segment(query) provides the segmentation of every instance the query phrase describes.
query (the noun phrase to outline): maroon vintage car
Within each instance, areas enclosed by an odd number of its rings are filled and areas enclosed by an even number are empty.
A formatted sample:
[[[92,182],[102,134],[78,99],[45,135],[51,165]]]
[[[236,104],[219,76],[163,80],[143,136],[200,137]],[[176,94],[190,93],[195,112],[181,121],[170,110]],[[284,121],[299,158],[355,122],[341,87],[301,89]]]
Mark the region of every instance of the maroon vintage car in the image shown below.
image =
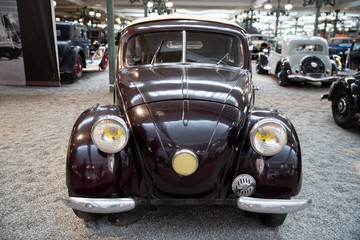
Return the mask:
[[[280,226],[284,221],[287,214],[301,210],[308,206],[312,200],[290,199],[301,191],[302,171],[300,144],[294,128],[287,118],[276,110],[255,108],[249,49],[244,29],[230,22],[222,22],[211,19],[175,15],[137,20],[122,30],[120,39],[117,78],[115,85],[115,103],[111,106],[95,106],[83,112],[76,122],[71,134],[67,158],[66,177],[69,195],[64,201],[80,218],[93,219],[105,214],[129,211],[139,206],[160,205],[233,205],[245,211],[256,212],[267,226]]]

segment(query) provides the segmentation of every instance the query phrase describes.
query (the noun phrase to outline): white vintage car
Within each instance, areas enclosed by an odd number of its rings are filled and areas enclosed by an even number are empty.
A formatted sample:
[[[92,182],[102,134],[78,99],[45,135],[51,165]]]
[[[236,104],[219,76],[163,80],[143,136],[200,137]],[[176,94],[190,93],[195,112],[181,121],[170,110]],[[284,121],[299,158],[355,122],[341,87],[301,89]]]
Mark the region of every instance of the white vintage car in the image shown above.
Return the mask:
[[[268,43],[268,38],[266,35],[260,34],[248,34],[247,36],[249,44],[249,48],[251,53],[251,59],[253,59],[257,58],[259,52],[263,51],[263,49],[267,49],[272,45]]]
[[[330,61],[327,41],[321,37],[303,36],[279,36],[274,39],[273,46],[270,51],[268,56],[260,58],[257,64],[257,73],[269,73],[277,76],[279,86],[286,86],[291,81],[298,81],[321,82],[323,87],[329,87],[333,81],[338,80],[336,64]]]

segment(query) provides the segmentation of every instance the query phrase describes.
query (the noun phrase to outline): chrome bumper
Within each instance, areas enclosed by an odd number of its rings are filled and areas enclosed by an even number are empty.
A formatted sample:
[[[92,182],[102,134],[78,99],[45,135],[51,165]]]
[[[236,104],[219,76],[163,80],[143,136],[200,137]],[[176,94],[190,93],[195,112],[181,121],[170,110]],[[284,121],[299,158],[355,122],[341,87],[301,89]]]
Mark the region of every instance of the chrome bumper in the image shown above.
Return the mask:
[[[266,199],[247,197],[240,197],[237,201],[237,206],[244,211],[261,213],[278,214],[283,214],[295,212],[299,211],[304,209],[310,205],[312,201],[310,198],[309,200],[291,199],[287,200],[283,199]]]
[[[66,199],[62,199],[65,204],[70,207],[77,210],[85,212],[94,213],[101,213],[105,214],[123,212],[129,211],[135,208],[135,200],[131,198],[88,198],[74,197],[70,197]]]
[[[129,211],[135,208],[136,204],[135,199],[129,198],[88,198],[74,197],[70,197],[66,199],[62,199],[65,204],[71,208],[81,211],[85,212],[94,213],[99,213],[106,214],[124,212]],[[237,199],[237,206],[241,209],[245,211],[261,213],[284,214],[299,211],[305,208],[311,204],[311,200],[298,200],[270,199],[266,199],[247,197],[241,197]]]
[[[295,80],[303,81],[320,82],[331,82],[335,81],[341,77],[337,76],[333,76],[317,78],[309,76],[299,75],[288,75],[288,79]]]

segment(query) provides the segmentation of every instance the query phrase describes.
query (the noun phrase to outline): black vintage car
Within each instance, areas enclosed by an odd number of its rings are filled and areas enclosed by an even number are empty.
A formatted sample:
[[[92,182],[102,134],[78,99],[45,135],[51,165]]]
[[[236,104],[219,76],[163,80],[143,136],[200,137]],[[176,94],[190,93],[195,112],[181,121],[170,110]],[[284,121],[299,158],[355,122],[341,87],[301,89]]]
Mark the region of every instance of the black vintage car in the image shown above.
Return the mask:
[[[101,28],[90,28],[89,31],[89,39],[91,39],[93,45],[95,41],[96,41],[102,45],[102,46],[106,46],[108,44],[107,37],[107,33],[105,29]]]
[[[119,58],[114,95],[114,105],[108,106],[95,105],[82,113],[76,122],[71,133],[66,165],[66,179],[69,195],[64,201],[80,218],[93,219],[111,213],[126,212],[141,206],[170,205],[232,205],[246,211],[259,213],[261,219],[267,226],[280,226],[288,214],[306,208],[312,200],[290,199],[300,192],[302,177],[302,169],[300,143],[295,130],[290,121],[277,110],[255,108],[250,56],[245,30],[233,23],[204,18],[173,15],[137,20],[122,30],[119,45]]]
[[[331,86],[329,94],[321,96],[322,98],[326,98],[330,101],[332,101],[332,111],[333,117],[337,125],[346,128],[352,127],[356,125],[358,120],[360,117],[360,72],[358,72],[353,75],[341,78]]]
[[[56,22],[57,39],[58,51],[59,60],[60,72],[68,75],[74,80],[80,79],[83,73],[83,68],[88,68],[92,67],[97,66],[104,70],[108,64],[107,47],[102,45],[98,42],[92,42],[88,37],[88,28],[85,26],[77,23],[69,22]]]

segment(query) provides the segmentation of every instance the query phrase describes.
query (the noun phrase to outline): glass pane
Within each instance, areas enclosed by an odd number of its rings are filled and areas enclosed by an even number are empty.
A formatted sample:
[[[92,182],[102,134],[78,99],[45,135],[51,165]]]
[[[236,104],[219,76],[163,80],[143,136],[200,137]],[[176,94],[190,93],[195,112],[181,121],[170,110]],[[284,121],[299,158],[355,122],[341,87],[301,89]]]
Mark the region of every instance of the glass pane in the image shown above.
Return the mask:
[[[186,38],[187,42],[186,57],[187,57],[186,61],[189,62],[220,64],[232,66],[241,66],[242,62],[242,59],[239,40],[235,37],[228,35],[215,33],[205,32],[187,32]]]
[[[182,57],[182,32],[163,32],[142,34],[131,37],[128,41],[126,48],[125,61],[125,65],[129,66],[149,64],[154,60],[154,64],[159,63],[180,62]]]
[[[313,44],[301,44],[297,45],[297,46],[296,50],[302,52],[306,52],[319,51],[319,52],[323,51],[323,47],[321,45]]]

